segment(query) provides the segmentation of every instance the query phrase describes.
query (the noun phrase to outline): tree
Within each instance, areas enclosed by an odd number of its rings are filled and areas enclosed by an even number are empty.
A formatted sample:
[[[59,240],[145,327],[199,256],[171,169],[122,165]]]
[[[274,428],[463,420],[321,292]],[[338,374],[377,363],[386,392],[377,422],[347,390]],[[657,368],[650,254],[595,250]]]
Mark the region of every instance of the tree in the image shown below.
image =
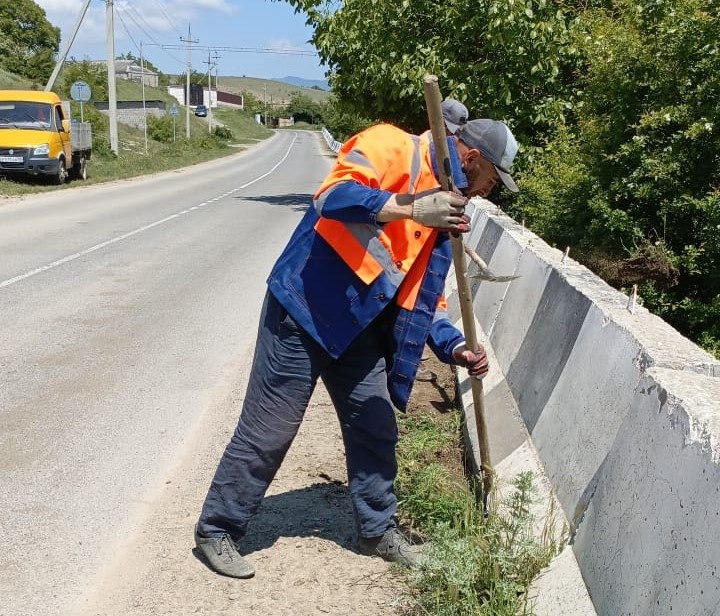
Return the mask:
[[[303,121],[311,124],[322,121],[324,106],[315,102],[306,95],[299,93],[295,93],[291,98],[286,109],[286,113],[294,118],[295,122]]]
[[[494,0],[447,0],[442,3],[426,0],[399,2],[395,0],[345,0],[335,11],[334,4],[318,0],[286,0],[298,10],[306,13],[308,23],[314,30],[312,40],[325,64],[329,67],[332,90],[343,103],[362,116],[391,121],[416,132],[427,128],[423,91],[423,76],[427,73],[438,74],[443,94],[464,101],[473,117],[490,117],[507,120],[524,145],[539,144],[562,118],[572,94],[574,53],[569,36],[569,28],[578,13],[560,3],[543,0],[529,0],[501,3]]]
[[[532,225],[544,238],[562,248],[572,245],[574,254],[618,287],[638,282],[649,306],[688,336],[720,352],[720,140],[717,135],[720,125],[720,0],[511,0],[446,0],[442,3],[419,0],[285,0],[306,16],[314,32],[312,40],[330,71],[330,81],[336,100],[325,121],[346,121],[345,129],[369,121],[387,120],[416,132],[427,128],[422,79],[427,72],[439,75],[442,94],[464,101],[472,116],[506,120],[522,145],[515,167],[523,190],[517,197],[500,196],[503,206]]]
[[[576,22],[574,36],[579,49],[574,117],[533,163],[514,208],[547,239],[561,247],[571,245],[575,254],[617,287],[629,287],[638,282],[648,306],[688,336],[716,351],[720,350],[720,204],[720,108],[717,101],[720,94],[720,2],[716,0],[669,0],[662,2],[613,1],[612,10],[592,9]]]
[[[84,120],[92,124],[94,135],[107,134],[109,129],[109,118],[96,109],[92,103],[96,101],[106,101],[108,98],[106,65],[86,61],[72,61],[64,64],[56,85],[58,95],[65,100],[70,100],[70,91],[73,83],[80,80],[85,82],[90,86],[91,98],[89,102],[83,105],[82,115]],[[80,103],[73,101],[71,105],[73,117],[77,119],[81,117]],[[94,140],[94,149],[101,142]]]
[[[44,10],[31,0],[14,0],[0,2],[0,66],[6,70],[26,77],[38,83],[46,81],[52,72],[55,63],[54,56],[59,51],[60,30],[48,21]]]
[[[58,93],[62,98],[70,98],[70,90],[73,83],[79,80],[86,82],[90,86],[91,94],[91,101],[105,101],[108,99],[107,80],[107,70],[105,65],[100,63],[95,63],[85,60],[81,61],[72,61],[65,64],[60,75],[60,79],[58,89]]]

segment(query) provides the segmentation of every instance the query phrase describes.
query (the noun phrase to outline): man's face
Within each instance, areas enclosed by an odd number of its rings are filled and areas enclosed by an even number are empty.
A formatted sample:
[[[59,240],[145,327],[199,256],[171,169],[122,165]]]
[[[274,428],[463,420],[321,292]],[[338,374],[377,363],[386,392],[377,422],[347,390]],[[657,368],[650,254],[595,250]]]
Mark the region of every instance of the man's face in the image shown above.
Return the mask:
[[[463,162],[463,170],[467,178],[468,183],[468,187],[463,190],[464,195],[469,198],[477,196],[482,197],[487,197],[495,186],[500,180],[494,165],[485,159],[477,150],[471,149],[465,155]]]

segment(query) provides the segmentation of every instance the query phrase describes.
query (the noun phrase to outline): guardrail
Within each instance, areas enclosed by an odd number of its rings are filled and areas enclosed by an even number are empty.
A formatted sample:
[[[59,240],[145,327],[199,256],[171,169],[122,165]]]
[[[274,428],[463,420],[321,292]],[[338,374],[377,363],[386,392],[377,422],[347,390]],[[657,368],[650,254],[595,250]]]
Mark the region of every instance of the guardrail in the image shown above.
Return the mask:
[[[336,141],[327,129],[324,126],[322,129],[322,133],[327,143],[329,148],[335,153],[339,152],[340,148],[342,147],[342,143]]]
[[[471,285],[475,314],[505,378],[504,386],[486,381],[492,462],[499,473],[526,460],[539,460],[570,526],[572,551],[598,615],[638,614],[658,616],[716,614],[720,599],[717,564],[720,559],[720,501],[720,362],[641,306],[629,311],[627,297],[502,213],[491,202],[478,200],[467,242],[497,274],[519,276],[510,283],[494,283],[475,279]],[[467,376],[461,380],[471,450],[477,451]],[[497,415],[505,400],[513,400],[513,426],[521,418],[525,428],[515,436],[508,427]],[[457,294],[449,277],[448,301],[451,318],[460,322]],[[568,606],[543,613],[588,614]]]

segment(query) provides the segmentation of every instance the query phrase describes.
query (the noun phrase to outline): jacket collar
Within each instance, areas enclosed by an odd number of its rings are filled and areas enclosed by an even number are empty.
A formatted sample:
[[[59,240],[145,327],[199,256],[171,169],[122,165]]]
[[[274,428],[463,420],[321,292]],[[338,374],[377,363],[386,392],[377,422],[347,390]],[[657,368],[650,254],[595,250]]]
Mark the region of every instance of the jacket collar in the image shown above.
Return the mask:
[[[454,186],[458,189],[462,189],[467,188],[468,184],[467,178],[462,170],[461,162],[457,150],[455,140],[453,136],[448,136],[447,138],[451,168],[452,178]],[[440,176],[434,143],[430,142],[430,152],[433,172],[438,182]]]

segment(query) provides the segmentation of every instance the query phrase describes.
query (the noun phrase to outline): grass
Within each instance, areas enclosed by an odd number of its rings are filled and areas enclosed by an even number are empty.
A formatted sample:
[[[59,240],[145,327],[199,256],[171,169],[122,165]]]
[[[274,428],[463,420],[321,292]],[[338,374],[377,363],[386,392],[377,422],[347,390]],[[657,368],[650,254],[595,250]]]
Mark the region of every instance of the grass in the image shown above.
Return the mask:
[[[116,92],[118,101],[142,101],[143,88],[140,83],[124,79],[116,79]],[[173,103],[177,103],[176,99],[169,94],[165,88],[157,88],[145,86],[145,100],[159,100],[164,101],[169,109]]]
[[[264,139],[271,135],[272,131],[257,123],[250,114],[236,109],[226,108],[219,108],[212,111],[213,117],[232,131],[233,135],[233,142],[241,144],[252,143],[258,140]]]
[[[559,542],[547,528],[539,539],[535,535],[538,521],[532,512],[537,500],[532,474],[524,473],[514,478],[512,490],[505,497],[493,494],[491,510],[486,517],[477,501],[474,488],[465,478],[462,471],[462,451],[459,412],[441,414],[428,408],[418,408],[399,419],[401,435],[398,451],[399,472],[396,484],[400,514],[414,531],[430,541],[428,562],[421,568],[407,573],[412,596],[408,614],[415,616],[512,616],[533,614],[528,592],[531,582],[560,549]]]

